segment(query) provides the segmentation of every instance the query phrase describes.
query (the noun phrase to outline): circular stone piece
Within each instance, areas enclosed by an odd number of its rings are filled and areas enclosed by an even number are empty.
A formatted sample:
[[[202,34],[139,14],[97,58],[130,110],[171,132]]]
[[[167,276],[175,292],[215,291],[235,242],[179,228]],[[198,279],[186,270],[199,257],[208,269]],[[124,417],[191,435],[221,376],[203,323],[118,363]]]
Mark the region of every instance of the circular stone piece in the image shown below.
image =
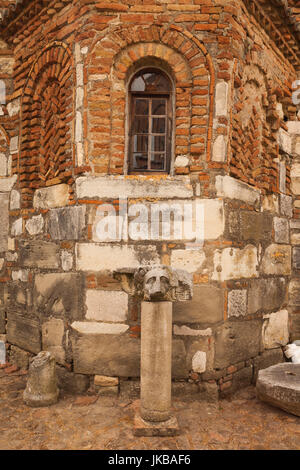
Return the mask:
[[[268,404],[275,406],[295,415],[300,416],[300,364],[286,363],[281,363],[259,371],[256,386],[257,397]]]

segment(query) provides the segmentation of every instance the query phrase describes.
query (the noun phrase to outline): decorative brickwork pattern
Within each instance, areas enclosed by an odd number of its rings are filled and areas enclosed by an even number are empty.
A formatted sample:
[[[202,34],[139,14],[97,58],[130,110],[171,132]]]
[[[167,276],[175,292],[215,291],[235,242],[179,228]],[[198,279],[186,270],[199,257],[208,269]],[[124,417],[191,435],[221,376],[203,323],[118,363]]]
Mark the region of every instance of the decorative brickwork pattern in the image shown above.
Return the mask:
[[[177,26],[172,26],[168,29],[157,26],[151,26],[117,30],[104,38],[97,40],[88,58],[87,65],[88,80],[91,85],[88,100],[89,118],[91,125],[89,138],[91,142],[91,154],[96,171],[107,173],[123,173],[124,157],[126,146],[126,88],[129,78],[139,65],[150,66],[158,60],[162,67],[169,71],[174,78],[176,90],[175,96],[176,104],[176,116],[175,157],[179,155],[189,155],[194,166],[199,160],[210,160],[210,147],[212,127],[214,72],[210,56],[201,42],[190,33]]]
[[[19,162],[20,186],[22,193],[24,207],[29,207],[32,201],[33,191],[37,188],[65,182],[72,176],[72,165],[73,165],[70,122],[73,116],[73,76],[70,53],[66,47],[56,42],[44,49],[32,67],[24,91],[22,99],[22,123],[20,157]]]

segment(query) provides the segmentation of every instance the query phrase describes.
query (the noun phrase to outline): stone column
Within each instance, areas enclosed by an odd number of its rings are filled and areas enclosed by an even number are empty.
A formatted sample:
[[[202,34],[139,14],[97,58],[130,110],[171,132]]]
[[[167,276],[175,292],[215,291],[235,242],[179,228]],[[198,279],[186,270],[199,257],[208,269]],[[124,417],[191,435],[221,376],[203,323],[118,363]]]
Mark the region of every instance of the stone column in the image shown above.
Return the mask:
[[[171,367],[172,345],[172,303],[167,301],[165,302],[142,302],[141,307],[141,406],[140,410],[141,416],[144,420],[154,422],[166,421],[170,418],[171,408]]]
[[[171,415],[171,399],[172,335],[172,302],[190,300],[192,296],[192,279],[190,274],[181,270],[175,270],[168,266],[143,266],[135,270],[125,269],[115,272],[115,277],[121,281],[122,288],[128,293],[141,300],[141,400],[140,413],[136,413],[134,425],[134,434],[140,436],[169,436],[178,434],[179,430],[176,418]]]

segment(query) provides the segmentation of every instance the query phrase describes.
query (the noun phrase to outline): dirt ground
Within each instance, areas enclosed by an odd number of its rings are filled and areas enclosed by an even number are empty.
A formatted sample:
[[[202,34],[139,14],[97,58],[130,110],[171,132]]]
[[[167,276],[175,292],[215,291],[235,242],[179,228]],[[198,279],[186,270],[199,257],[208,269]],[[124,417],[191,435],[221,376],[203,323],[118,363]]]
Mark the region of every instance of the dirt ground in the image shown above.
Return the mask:
[[[21,370],[8,374],[0,369],[0,450],[7,450],[148,450],[300,450],[300,418],[265,404],[256,399],[254,387],[249,387],[237,393],[232,399],[222,400],[213,404],[191,401],[173,400],[173,410],[178,419],[181,432],[180,436],[163,438],[151,437],[137,437],[132,435],[133,418],[139,402],[120,398],[100,397],[95,395],[75,396],[61,396],[57,404],[44,408],[31,408],[24,405],[22,397],[26,382],[26,376]]]

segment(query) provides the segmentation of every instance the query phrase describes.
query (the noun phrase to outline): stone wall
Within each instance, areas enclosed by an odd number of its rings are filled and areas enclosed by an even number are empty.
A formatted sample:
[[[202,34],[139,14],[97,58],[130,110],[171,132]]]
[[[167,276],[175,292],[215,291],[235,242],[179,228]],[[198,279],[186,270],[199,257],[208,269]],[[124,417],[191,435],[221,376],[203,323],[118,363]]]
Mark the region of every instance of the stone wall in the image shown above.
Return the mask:
[[[161,263],[188,270],[194,277],[194,296],[192,301],[174,304],[173,345],[173,368],[174,392],[216,396],[218,392],[225,395],[255,380],[259,369],[283,360],[282,347],[300,334],[298,315],[298,212],[298,122],[286,121],[295,118],[295,108],[287,103],[296,74],[294,67],[251,16],[243,2],[216,0],[181,2],[165,1],[112,3],[70,2],[66,0],[44,10],[11,36],[8,27],[4,35],[10,50],[9,67],[5,76],[10,91],[0,119],[0,270],[0,334],[5,335],[11,360],[26,368],[30,356],[45,348],[56,356],[62,384],[83,390],[94,376],[119,377],[121,390],[135,390],[139,379],[140,323],[139,304],[122,291],[112,272],[120,268]],[[148,61],[168,71],[174,80],[176,106],[172,163],[170,175],[128,175],[126,152],[126,87],[133,72]],[[137,203],[148,208],[164,203],[166,213],[186,204],[201,205],[204,217],[203,244],[193,245],[193,237],[164,236],[149,231],[145,238],[117,232],[114,241],[102,241],[98,232],[99,214],[107,207],[115,212],[117,224],[134,220]]]

